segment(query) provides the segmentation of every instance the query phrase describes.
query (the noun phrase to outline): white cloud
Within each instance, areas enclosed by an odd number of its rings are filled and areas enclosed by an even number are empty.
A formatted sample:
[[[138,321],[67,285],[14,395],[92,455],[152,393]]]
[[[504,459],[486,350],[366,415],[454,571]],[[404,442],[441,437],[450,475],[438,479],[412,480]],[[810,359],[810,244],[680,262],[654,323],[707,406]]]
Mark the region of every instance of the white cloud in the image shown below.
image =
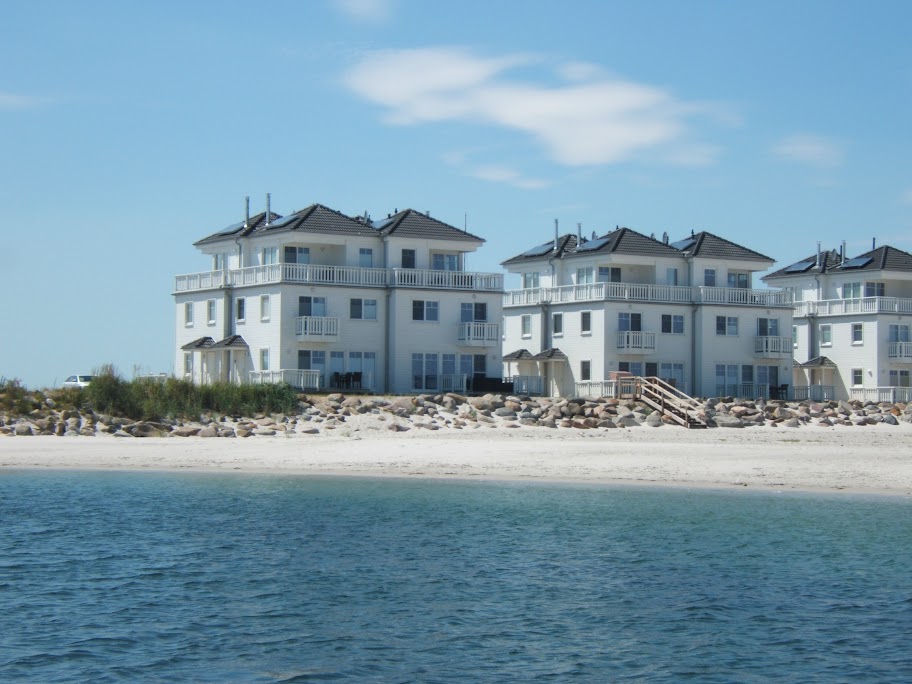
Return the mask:
[[[43,99],[30,96],[17,95],[0,91],[0,110],[15,110],[32,108],[37,107],[44,103]]]
[[[430,48],[369,53],[345,75],[345,83],[358,95],[385,108],[385,122],[407,126],[424,122],[459,121],[480,123],[525,133],[544,147],[553,161],[570,166],[611,164],[635,158],[644,151],[680,146],[690,138],[689,119],[710,112],[711,107],[679,101],[662,89],[604,75],[600,68],[575,62],[557,67],[558,73],[572,82],[555,86],[507,78],[508,70],[542,61],[537,55],[517,54],[491,58],[479,57],[462,48]]]
[[[842,163],[844,155],[842,147],[835,142],[819,136],[803,134],[799,134],[784,138],[774,145],[773,152],[778,156],[786,160],[811,166],[828,168],[838,166]]]
[[[484,165],[471,170],[470,175],[476,178],[483,180],[505,183],[521,189],[540,189],[548,186],[549,182],[539,179],[529,178],[523,177],[520,173],[509,167],[498,165]]]
[[[392,13],[392,0],[333,0],[333,3],[339,11],[352,18],[360,21],[379,22],[388,19]]]

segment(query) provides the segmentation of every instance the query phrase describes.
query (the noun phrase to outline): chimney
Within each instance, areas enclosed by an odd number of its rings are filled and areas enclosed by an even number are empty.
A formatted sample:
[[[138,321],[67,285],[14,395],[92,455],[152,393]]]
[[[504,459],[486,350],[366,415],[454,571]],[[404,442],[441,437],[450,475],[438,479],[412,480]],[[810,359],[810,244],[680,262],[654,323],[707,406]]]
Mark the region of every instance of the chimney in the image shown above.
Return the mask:
[[[843,240],[842,242],[840,254],[840,264],[844,262],[846,258],[846,240]]]
[[[578,247],[582,243],[581,222],[578,222],[577,227],[577,243]]]
[[[663,244],[668,245],[669,243],[669,235],[666,230],[665,232],[663,232],[662,240]]]
[[[250,200],[249,196],[245,196],[245,213],[244,228],[247,228],[249,224],[250,212]]]
[[[554,220],[554,246],[553,248],[556,252],[558,248],[558,220],[556,217]]]
[[[876,237],[872,237],[872,250],[876,249]]]
[[[817,250],[816,267],[819,269],[821,266],[821,243],[819,240],[817,243]]]
[[[270,223],[271,209],[271,194],[266,192],[266,207],[265,224],[267,227]]]

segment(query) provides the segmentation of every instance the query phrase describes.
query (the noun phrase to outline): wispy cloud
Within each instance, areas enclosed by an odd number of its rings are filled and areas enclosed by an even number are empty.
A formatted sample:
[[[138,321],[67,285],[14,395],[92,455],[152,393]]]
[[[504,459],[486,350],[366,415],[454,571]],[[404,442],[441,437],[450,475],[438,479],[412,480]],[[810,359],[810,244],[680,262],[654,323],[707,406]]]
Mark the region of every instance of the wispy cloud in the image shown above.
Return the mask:
[[[0,91],[0,110],[17,110],[34,108],[40,106],[45,103],[44,99],[31,96],[19,95]]]
[[[483,165],[470,170],[469,175],[482,180],[504,183],[522,189],[541,189],[549,186],[551,184],[544,180],[524,177],[516,170],[506,166],[498,165]]]
[[[773,146],[773,153],[785,160],[816,167],[825,168],[831,168],[843,164],[844,152],[842,146],[834,141],[819,136],[804,134],[798,134],[784,138]]]
[[[561,165],[576,166],[612,164],[636,158],[644,153],[668,163],[681,163],[682,149],[703,150],[697,157],[705,164],[709,148],[690,144],[690,121],[700,115],[714,116],[711,106],[680,101],[663,89],[608,76],[597,66],[582,63],[556,64],[552,70],[562,81],[558,84],[510,78],[509,71],[545,61],[542,57],[526,53],[484,58],[459,47],[381,51],[369,53],[345,74],[345,83],[354,93],[385,108],[385,122],[400,125],[450,121],[474,122],[524,133],[543,146],[550,158]]]
[[[333,0],[333,3],[338,10],[344,14],[352,18],[360,21],[377,22],[381,22],[389,19],[392,13],[394,0]]]

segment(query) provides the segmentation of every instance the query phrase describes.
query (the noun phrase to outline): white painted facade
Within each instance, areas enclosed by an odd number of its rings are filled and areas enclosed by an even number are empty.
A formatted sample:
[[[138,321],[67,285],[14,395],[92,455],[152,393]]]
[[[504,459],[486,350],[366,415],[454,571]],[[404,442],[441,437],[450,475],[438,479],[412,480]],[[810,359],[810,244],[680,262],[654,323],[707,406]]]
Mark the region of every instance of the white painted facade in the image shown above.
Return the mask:
[[[625,248],[612,251],[610,242],[603,249],[577,250],[574,236],[555,237],[559,250],[550,249],[539,257],[521,255],[503,263],[509,272],[520,275],[521,289],[504,292],[504,337],[505,375],[513,377],[518,388],[540,385],[545,395],[599,395],[618,372],[664,378],[686,393],[701,396],[730,395],[768,397],[790,381],[792,370],[792,294],[752,288],[756,272],[765,271],[773,261],[732,244],[730,251],[741,258],[733,259],[703,257],[622,228],[608,235],[631,241]],[[556,347],[564,357],[557,360],[515,359],[514,351],[527,350],[531,356]]]
[[[358,388],[375,392],[464,391],[480,377],[501,378],[501,323],[503,275],[463,271],[466,255],[478,249],[481,239],[407,209],[377,225],[315,205],[298,213],[303,217],[295,230],[284,229],[281,217],[270,215],[271,228],[263,214],[248,220],[248,225],[203,239],[196,245],[211,261],[211,270],[175,277],[176,327],[175,375],[201,383],[229,380],[233,382],[267,382],[283,380],[306,389]],[[404,235],[381,230],[397,218],[402,222]],[[234,347],[219,348],[219,342],[235,337]]]

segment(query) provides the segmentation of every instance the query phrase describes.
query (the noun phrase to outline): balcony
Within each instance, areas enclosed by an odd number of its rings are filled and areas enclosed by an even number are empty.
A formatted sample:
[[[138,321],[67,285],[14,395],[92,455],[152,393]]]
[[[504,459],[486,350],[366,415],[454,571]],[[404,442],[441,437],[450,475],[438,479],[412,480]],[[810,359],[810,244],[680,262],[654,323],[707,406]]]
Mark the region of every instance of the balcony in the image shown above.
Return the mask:
[[[865,298],[823,300],[798,302],[795,307],[795,316],[831,316],[847,314],[872,314],[885,313],[912,314],[912,299],[906,298],[884,297],[863,297]]]
[[[375,287],[406,287],[500,292],[503,288],[503,278],[502,274],[405,269],[364,268],[360,267],[313,264],[273,264],[221,271],[213,271],[175,276],[175,292],[187,292],[219,288],[281,283]]]
[[[897,361],[912,362],[912,342],[907,341],[903,342],[888,342],[888,357]]]
[[[766,358],[779,358],[790,357],[794,352],[794,347],[792,337],[766,336],[757,336],[754,338],[755,344],[755,356]]]
[[[811,400],[812,401],[830,401],[836,399],[835,387],[832,385],[797,385],[792,388],[792,400],[797,401]]]
[[[249,378],[251,384],[274,384],[284,382],[298,389],[313,390],[319,390],[322,385],[322,371],[316,370],[283,369],[271,371],[250,371]]]
[[[338,340],[339,332],[339,319],[331,317],[305,316],[300,316],[295,318],[295,333],[297,338],[301,340],[322,341],[330,342]]]
[[[462,346],[495,347],[501,344],[500,325],[495,323],[479,322],[463,322],[458,324],[457,331],[457,342]]]
[[[883,403],[883,402],[892,403],[907,403],[912,402],[912,387],[894,386],[885,386],[883,387],[856,387],[850,388],[849,393],[850,399],[866,402]]]
[[[617,349],[629,354],[650,354],[656,351],[656,334],[652,332],[632,331],[617,331]]]
[[[791,307],[793,303],[793,293],[785,291],[678,286],[629,283],[596,283],[590,284],[511,290],[504,293],[503,307],[536,305],[547,303],[610,301],[687,304],[694,303],[717,304],[732,304],[763,307]]]

